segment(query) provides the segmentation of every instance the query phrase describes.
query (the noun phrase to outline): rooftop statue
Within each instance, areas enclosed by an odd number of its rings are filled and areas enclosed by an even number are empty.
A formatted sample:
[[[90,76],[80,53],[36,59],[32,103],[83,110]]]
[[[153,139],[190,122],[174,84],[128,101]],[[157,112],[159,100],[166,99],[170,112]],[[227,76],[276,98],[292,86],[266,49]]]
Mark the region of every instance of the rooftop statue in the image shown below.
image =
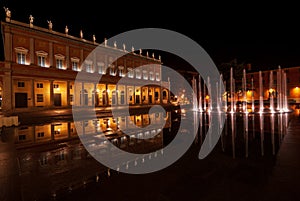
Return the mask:
[[[8,8],[4,7],[3,7],[5,11],[6,15],[6,21],[9,22],[11,17],[11,12]]]

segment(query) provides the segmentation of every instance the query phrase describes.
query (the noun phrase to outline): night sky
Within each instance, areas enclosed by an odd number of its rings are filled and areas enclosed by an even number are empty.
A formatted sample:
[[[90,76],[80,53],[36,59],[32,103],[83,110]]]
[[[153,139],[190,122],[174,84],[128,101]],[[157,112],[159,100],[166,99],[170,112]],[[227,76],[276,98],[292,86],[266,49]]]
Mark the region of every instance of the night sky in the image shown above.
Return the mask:
[[[216,4],[211,6],[186,2],[173,2],[169,4],[160,2],[150,1],[140,1],[140,3],[136,3],[125,1],[121,3],[114,1],[94,1],[88,0],[76,2],[76,1],[61,1],[56,0],[48,1],[31,1],[9,0],[0,0],[1,5],[9,8],[12,12],[12,19],[24,22],[28,22],[29,15],[32,14],[35,18],[34,24],[47,28],[47,20],[53,21],[53,30],[63,33],[65,25],[69,26],[69,35],[79,36],[80,28],[84,33],[84,37],[91,39],[93,34],[95,34],[98,42],[103,42],[104,37],[108,38],[126,31],[139,28],[161,28],[173,30],[185,35],[196,41],[204,48],[214,61],[216,65],[237,59],[238,63],[251,63],[253,68],[260,70],[271,68],[275,68],[279,65],[283,68],[287,67],[300,66],[300,34],[297,27],[299,24],[299,17],[296,10],[297,6],[290,5],[286,7],[282,4],[278,5],[268,5],[268,7],[263,7],[260,5],[250,5],[246,3],[242,5],[224,5]],[[183,61],[168,59],[173,57],[162,57],[164,64],[175,65],[179,66],[184,65]],[[1,20],[5,19],[3,7],[1,10]]]

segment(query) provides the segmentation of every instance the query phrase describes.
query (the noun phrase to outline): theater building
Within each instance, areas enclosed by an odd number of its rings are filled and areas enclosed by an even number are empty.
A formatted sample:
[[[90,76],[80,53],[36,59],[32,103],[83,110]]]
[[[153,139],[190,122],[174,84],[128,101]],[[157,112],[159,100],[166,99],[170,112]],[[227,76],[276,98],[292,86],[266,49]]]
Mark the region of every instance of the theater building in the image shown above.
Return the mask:
[[[44,28],[34,25],[33,18],[27,23],[16,21],[12,19],[7,12],[5,21],[1,21],[1,35],[3,43],[1,52],[2,56],[0,63],[0,83],[1,109],[3,114],[7,114],[44,108],[48,109],[78,106],[104,107],[116,105],[138,105],[169,104],[169,83],[162,80],[161,69],[162,62],[160,56],[155,58],[154,53],[150,56],[140,50],[135,52],[132,47],[131,51],[127,51],[123,43],[123,48],[118,48],[116,43],[109,45],[106,41],[101,44],[96,42],[95,36],[90,40],[84,38],[81,30],[79,37],[69,35],[67,26],[64,33],[57,32],[52,29],[52,23],[48,21],[48,27]],[[85,74],[85,79],[75,82],[76,77],[79,72]],[[96,47],[99,51],[90,57],[90,55]],[[122,77],[122,85],[117,83]],[[101,74],[101,80],[95,79]],[[122,53],[123,57],[117,57]]]

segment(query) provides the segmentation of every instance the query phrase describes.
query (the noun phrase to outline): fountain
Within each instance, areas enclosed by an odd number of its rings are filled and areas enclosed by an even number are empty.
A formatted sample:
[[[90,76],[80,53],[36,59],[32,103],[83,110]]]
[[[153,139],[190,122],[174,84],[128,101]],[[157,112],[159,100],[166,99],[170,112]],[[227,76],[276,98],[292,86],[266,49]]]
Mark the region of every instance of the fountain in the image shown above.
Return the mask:
[[[274,107],[273,88],[272,89],[273,85],[273,71],[271,71],[270,74],[270,78],[269,83],[270,81],[269,86],[269,92],[270,108],[270,112],[273,113],[274,113]]]
[[[283,84],[283,98],[282,96],[283,100],[283,110],[284,112],[288,112],[289,111],[288,107],[287,92],[287,80],[285,71],[283,74],[282,86]]]
[[[196,79],[193,75],[192,84],[192,88],[194,93],[193,96],[193,110],[196,111],[198,110],[197,99],[197,90]]]
[[[277,73],[277,94],[278,92],[277,101],[277,110],[281,112],[282,112],[282,104],[281,100],[282,102],[281,86],[282,82],[281,79],[281,75],[282,71],[279,65]]]
[[[212,99],[211,88],[210,77],[207,77],[207,88],[209,97],[208,104],[208,112],[211,112],[212,110]]]
[[[262,113],[263,113],[264,109],[263,96],[263,84],[262,77],[262,73],[263,72],[259,71],[259,106],[260,104],[259,112]]]
[[[234,83],[233,72],[233,68],[231,68],[230,71],[230,100],[231,108],[230,106],[231,110],[231,113],[235,112],[234,111]]]
[[[202,91],[201,80],[201,76],[199,75],[198,85],[199,97],[199,104],[198,108],[200,112],[203,112],[202,103]]]
[[[252,106],[251,107],[253,113],[255,111],[255,107],[254,94],[254,87],[253,78],[251,78],[251,88],[252,92],[251,97]]]
[[[246,95],[247,91],[246,76],[246,71],[247,70],[243,69],[243,77],[242,81],[243,91],[243,111],[244,113],[248,113],[247,106],[247,93]]]

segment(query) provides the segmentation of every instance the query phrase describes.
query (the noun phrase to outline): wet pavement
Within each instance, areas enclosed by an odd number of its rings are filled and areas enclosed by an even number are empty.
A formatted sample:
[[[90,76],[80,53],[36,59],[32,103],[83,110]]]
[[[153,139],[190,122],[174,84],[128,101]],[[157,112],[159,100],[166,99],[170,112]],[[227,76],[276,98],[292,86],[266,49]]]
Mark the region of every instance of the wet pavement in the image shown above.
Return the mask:
[[[15,147],[13,135],[1,135],[0,150],[0,162],[1,166],[0,179],[0,200],[14,201],[29,200],[24,193],[29,189],[47,193],[48,188],[58,188],[57,184],[63,183],[67,180],[73,181],[78,177],[83,178],[85,172],[95,172],[95,170],[102,172],[97,182],[93,180],[80,187],[71,190],[54,197],[55,194],[44,199],[40,198],[35,200],[47,201],[51,200],[64,201],[99,200],[146,201],[177,201],[187,200],[192,201],[200,200],[213,201],[217,200],[244,201],[259,200],[263,201],[276,200],[286,200],[295,201],[300,200],[299,187],[300,180],[299,176],[300,164],[299,158],[300,150],[300,118],[292,115],[288,122],[288,127],[282,141],[276,145],[276,154],[273,153],[272,136],[266,131],[264,135],[264,153],[261,152],[260,132],[253,133],[253,138],[249,138],[249,150],[248,157],[245,157],[245,148],[244,140],[238,141],[243,138],[243,133],[238,133],[236,145],[233,158],[233,148],[230,144],[231,138],[229,132],[222,145],[219,143],[211,154],[203,160],[198,159],[200,144],[195,142],[183,157],[167,168],[153,173],[138,175],[127,174],[111,171],[109,178],[106,173],[106,168],[90,160],[87,162],[83,160],[73,161],[66,166],[68,170],[56,169],[54,174],[52,169],[38,169],[38,165],[34,165],[30,174],[19,171],[29,158],[34,158],[34,154],[26,155],[27,150],[17,151]],[[46,146],[42,145],[39,149],[34,148],[35,155],[50,148],[50,145]],[[39,174],[45,174],[48,182],[43,179],[39,178]],[[6,133],[13,133],[13,128],[5,128]],[[65,146],[66,143],[59,143],[52,146]],[[21,185],[20,177],[27,185]],[[55,118],[70,118],[66,115]],[[16,161],[16,158],[22,159],[20,168],[20,161]],[[48,112],[44,112],[45,118]],[[276,138],[275,142],[281,140]],[[48,174],[44,173],[51,170]],[[225,147],[225,151],[221,149]]]
[[[289,200],[293,201],[300,200],[300,116],[295,116],[290,122],[288,127],[287,134],[284,138],[279,151],[277,155],[276,164],[272,172],[271,177],[266,187],[264,199],[265,201],[270,200],[283,200],[281,201]]]

